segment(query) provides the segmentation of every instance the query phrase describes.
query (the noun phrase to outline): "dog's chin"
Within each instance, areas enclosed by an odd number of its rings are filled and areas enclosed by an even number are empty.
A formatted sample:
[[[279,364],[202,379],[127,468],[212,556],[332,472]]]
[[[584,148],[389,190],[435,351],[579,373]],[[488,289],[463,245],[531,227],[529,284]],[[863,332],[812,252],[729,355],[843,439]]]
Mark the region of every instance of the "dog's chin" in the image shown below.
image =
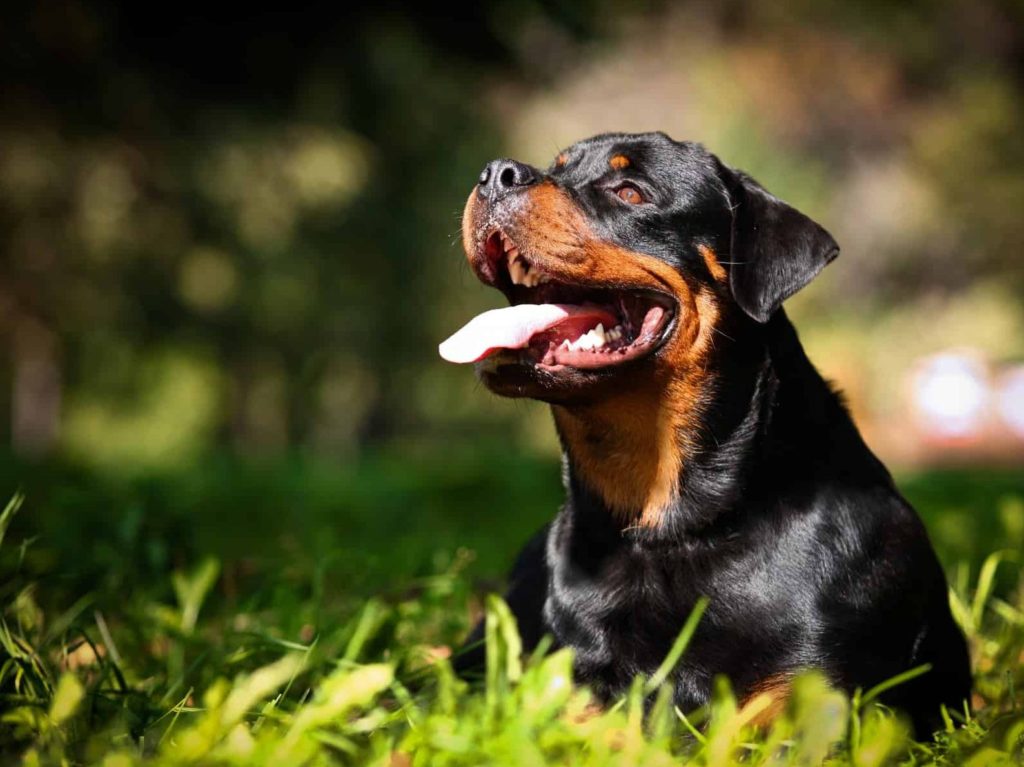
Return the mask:
[[[562,365],[549,366],[538,363],[525,354],[507,349],[475,364],[476,376],[494,394],[508,398],[528,398],[551,404],[566,405],[597,400],[619,391],[644,375],[644,371],[652,365],[649,358],[615,367],[592,369],[580,369]]]

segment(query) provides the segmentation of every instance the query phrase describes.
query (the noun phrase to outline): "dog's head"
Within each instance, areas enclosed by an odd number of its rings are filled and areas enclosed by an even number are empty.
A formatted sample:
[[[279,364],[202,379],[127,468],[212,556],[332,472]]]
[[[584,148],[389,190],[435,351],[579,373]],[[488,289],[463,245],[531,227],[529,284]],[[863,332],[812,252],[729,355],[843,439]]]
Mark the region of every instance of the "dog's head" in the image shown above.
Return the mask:
[[[766,191],[749,177],[728,167],[697,144],[676,141],[662,134],[606,134],[579,142],[560,154],[546,171],[507,159],[488,163],[467,202],[463,220],[463,242],[471,266],[482,281],[505,294],[511,307],[483,314],[442,345],[442,355],[457,362],[476,361],[480,378],[493,392],[563,404],[591,400],[640,380],[677,376],[688,366],[698,365],[716,327],[727,315],[752,328],[767,321],[784,300],[808,283],[839,252],[835,241],[821,226]]]

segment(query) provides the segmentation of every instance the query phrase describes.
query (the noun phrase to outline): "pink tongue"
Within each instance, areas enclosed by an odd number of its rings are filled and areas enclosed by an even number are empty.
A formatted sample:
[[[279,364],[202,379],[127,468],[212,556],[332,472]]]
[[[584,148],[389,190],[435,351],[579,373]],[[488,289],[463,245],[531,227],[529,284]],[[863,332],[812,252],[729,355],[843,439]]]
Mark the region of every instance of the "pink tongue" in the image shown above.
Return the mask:
[[[573,305],[538,304],[523,304],[487,311],[472,319],[465,326],[439,345],[440,356],[446,360],[456,363],[476,362],[501,349],[515,349],[527,347],[532,337],[538,333],[551,329],[569,318],[590,314],[602,319],[595,319],[595,327],[598,321],[606,321],[607,312],[596,308]]]

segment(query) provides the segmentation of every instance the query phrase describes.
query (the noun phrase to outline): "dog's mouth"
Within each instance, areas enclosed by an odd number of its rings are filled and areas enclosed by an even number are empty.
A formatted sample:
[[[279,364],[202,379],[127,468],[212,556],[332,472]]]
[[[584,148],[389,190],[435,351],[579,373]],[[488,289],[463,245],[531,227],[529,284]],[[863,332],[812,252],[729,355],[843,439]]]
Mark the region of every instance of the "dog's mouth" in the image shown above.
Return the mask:
[[[568,367],[579,369],[608,368],[645,357],[657,350],[670,336],[674,322],[676,302],[669,294],[648,288],[589,285],[569,282],[540,266],[540,258],[531,258],[504,231],[496,230],[485,239],[477,270],[483,280],[502,291],[509,300],[510,307],[483,312],[438,347],[442,357],[455,363],[484,362],[484,368],[510,364],[529,365],[549,369]]]

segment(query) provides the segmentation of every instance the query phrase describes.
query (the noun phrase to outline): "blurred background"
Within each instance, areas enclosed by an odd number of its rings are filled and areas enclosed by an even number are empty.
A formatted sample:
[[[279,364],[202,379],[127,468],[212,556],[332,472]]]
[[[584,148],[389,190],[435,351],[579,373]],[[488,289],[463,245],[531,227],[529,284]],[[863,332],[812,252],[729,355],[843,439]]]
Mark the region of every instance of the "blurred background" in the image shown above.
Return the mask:
[[[1024,7],[1017,0],[706,2],[498,1],[437,8],[391,2],[268,11],[176,3],[157,14],[145,4],[44,0],[4,5],[0,41],[0,493],[26,492],[25,507],[15,520],[25,564],[71,590],[159,578],[210,553],[222,561],[225,598],[246,593],[249,581],[301,572],[303,587],[366,593],[416,574],[463,567],[483,581],[499,577],[520,542],[556,510],[560,496],[556,443],[546,407],[492,398],[467,370],[440,362],[436,344],[476,312],[501,303],[468,273],[458,241],[460,209],[482,165],[505,154],[545,167],[560,148],[596,132],[657,130],[702,143],[829,228],[843,254],[789,309],[814,361],[844,389],[870,442],[924,513],[945,561],[977,562],[992,547],[1020,548],[1024,537],[1024,83]]]

